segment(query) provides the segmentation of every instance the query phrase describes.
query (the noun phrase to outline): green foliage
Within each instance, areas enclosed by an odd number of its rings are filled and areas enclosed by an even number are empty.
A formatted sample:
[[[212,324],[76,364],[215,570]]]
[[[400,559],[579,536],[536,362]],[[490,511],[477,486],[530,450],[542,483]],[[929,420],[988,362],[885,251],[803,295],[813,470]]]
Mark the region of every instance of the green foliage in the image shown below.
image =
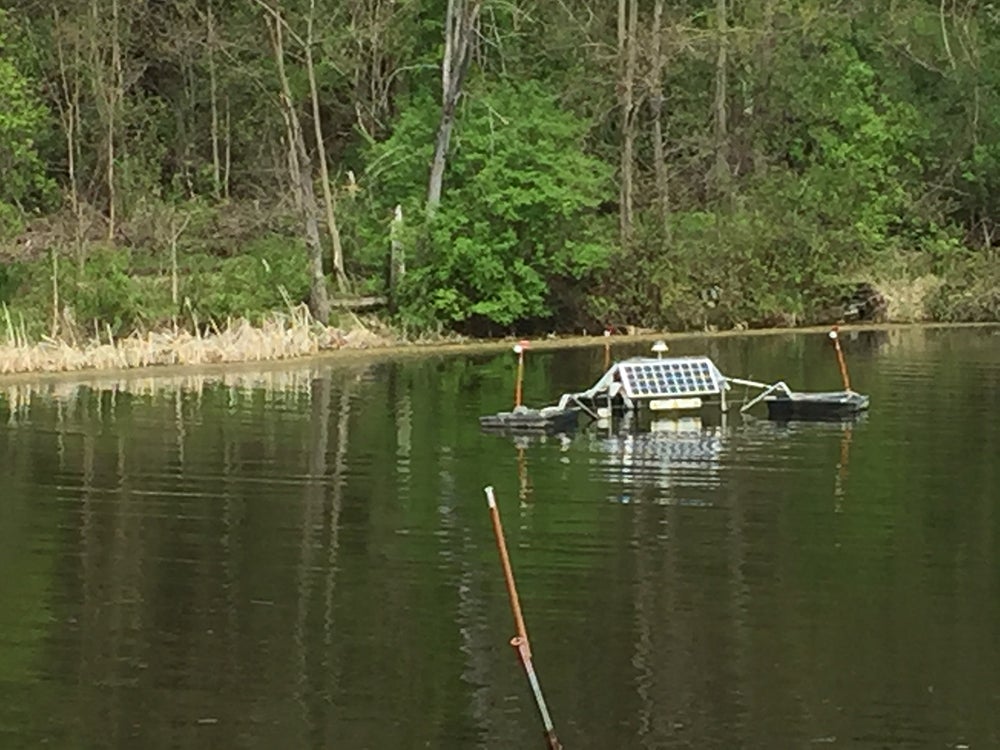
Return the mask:
[[[442,206],[410,236],[416,240],[415,257],[408,259],[408,274],[403,292],[403,314],[409,322],[422,327],[439,321],[449,325],[512,327],[520,322],[547,318],[553,311],[552,283],[562,277],[580,282],[606,262],[609,246],[592,214],[609,186],[609,169],[583,152],[586,123],[561,110],[552,96],[535,83],[521,85],[503,85],[470,97],[464,104],[453,135]],[[377,182],[379,195],[408,205],[407,216],[421,217],[438,104],[420,99],[403,112],[391,139],[374,147],[369,154],[369,178]],[[388,203],[379,212],[388,214]]]
[[[576,1],[491,5],[480,21],[483,37],[460,103],[445,175],[443,203],[430,222],[423,206],[440,106],[445,3],[352,4],[317,0],[314,32],[323,131],[352,288],[382,294],[387,276],[390,219],[397,203],[404,207],[408,276],[401,290],[401,316],[409,325],[498,332],[516,328],[575,328],[587,314],[602,320],[677,327],[819,320],[828,316],[846,279],[875,279],[887,259],[908,256],[947,281],[934,307],[937,317],[988,315],[962,295],[985,275],[979,263],[1000,240],[1000,20],[995,3],[824,3],[813,0],[730,2],[724,138],[714,129],[718,41],[716,3],[668,3],[663,16],[663,80],[654,80],[651,4],[640,4],[635,99],[634,232],[622,248],[615,231],[622,144],[623,69],[617,64],[617,6]],[[5,257],[17,257],[27,231],[38,247],[89,255],[92,244],[107,237],[109,124],[115,147],[113,245],[122,258],[61,263],[61,298],[80,319],[97,315],[117,329],[154,324],[180,313],[169,303],[169,229],[192,215],[182,237],[181,290],[202,320],[264,311],[307,296],[300,235],[301,219],[288,192],[286,134],[267,22],[253,3],[215,3],[211,22],[197,3],[125,3],[112,24],[110,6],[62,3],[41,14],[37,0],[8,0],[0,25],[0,233]],[[24,258],[25,268],[5,270],[0,289],[43,332],[51,315],[50,264]],[[286,71],[310,152],[316,156],[308,81],[299,43],[309,3],[286,2]],[[654,116],[663,134],[670,217],[660,217],[654,156]],[[110,99],[115,35],[123,74],[119,96]],[[721,145],[731,176],[715,180]]]
[[[308,296],[308,280],[303,249],[294,242],[280,236],[269,236],[251,243],[244,253],[222,261],[204,254],[185,257],[179,281],[181,298],[187,299],[199,322],[222,321],[227,317],[245,316],[255,320],[270,311],[303,301]],[[123,335],[137,329],[164,325],[177,316],[187,321],[188,309],[172,309],[169,274],[149,269],[140,275],[135,272],[138,262],[129,252],[108,248],[95,249],[80,266],[67,256],[58,259],[60,309],[66,313],[66,322],[75,321],[81,335],[93,333],[95,324],[102,335],[108,326],[114,335]],[[52,314],[51,259],[0,266],[0,301],[9,302],[17,315],[24,319],[29,334],[37,337],[48,332]]]
[[[0,201],[0,242],[8,241],[13,239],[23,232],[25,226],[22,211],[15,206]]]
[[[782,102],[780,123],[770,121],[761,134],[761,146],[778,160],[779,173],[775,176],[773,165],[762,177],[751,202],[770,195],[794,210],[796,217],[806,216],[824,235],[835,260],[876,251],[885,246],[911,204],[910,189],[919,173],[917,116],[910,104],[898,101],[880,88],[875,70],[859,54],[852,41],[833,35],[800,43],[781,57],[772,95]]]
[[[85,324],[95,320],[109,324],[116,333],[126,331],[139,323],[145,316],[146,302],[129,274],[130,254],[107,249],[95,253],[88,257],[76,279],[76,283],[65,286],[64,299],[73,309],[76,319]]]
[[[4,175],[0,183],[0,205],[11,203],[27,207],[41,205],[52,189],[52,184],[46,175],[45,165],[38,151],[37,140],[46,123],[47,111],[28,78],[20,72],[13,59],[9,59],[5,31],[8,16],[0,9],[0,174]],[[5,217],[0,216],[0,232],[4,230]]]
[[[21,285],[23,276],[23,264],[19,263],[0,263],[0,302],[10,304]]]
[[[308,298],[309,284],[304,248],[300,242],[273,234],[249,243],[240,254],[219,263],[213,268],[192,274],[182,285],[181,293],[202,317],[221,319],[232,316],[256,318],[271,310],[283,308],[289,303],[296,304]]]
[[[165,317],[164,294],[169,301],[169,288],[157,283],[155,278],[133,278],[129,272],[131,264],[129,253],[109,248],[95,248],[81,265],[64,255],[58,259],[58,284],[61,315],[66,325],[74,322],[79,329],[76,333],[86,335],[94,332],[95,323],[102,335],[108,327],[116,335],[127,333],[140,326],[162,321]],[[36,337],[49,333],[52,318],[53,298],[51,257],[44,257],[36,261],[15,263],[7,267],[6,280],[7,301],[18,318],[22,319],[29,334]]]
[[[828,319],[846,280],[865,276],[883,251],[892,251],[902,243],[918,244],[938,235],[923,217],[912,215],[922,167],[918,153],[925,140],[915,108],[884,89],[871,62],[864,60],[854,41],[831,26],[808,36],[779,36],[765,89],[749,97],[745,133],[755,158],[754,169],[734,183],[732,196],[706,209],[699,206],[677,209],[669,219],[669,242],[661,229],[646,233],[627,251],[621,265],[635,270],[608,278],[605,293],[605,313],[675,327],[790,324]]]

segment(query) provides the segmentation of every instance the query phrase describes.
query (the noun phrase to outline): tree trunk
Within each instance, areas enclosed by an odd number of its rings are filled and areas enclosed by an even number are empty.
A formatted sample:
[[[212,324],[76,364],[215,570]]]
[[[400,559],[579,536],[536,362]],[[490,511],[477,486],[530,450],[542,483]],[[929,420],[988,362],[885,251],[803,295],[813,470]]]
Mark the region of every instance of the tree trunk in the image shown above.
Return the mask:
[[[623,227],[623,240],[630,240],[632,236],[633,217],[635,213],[635,119],[636,112],[635,99],[635,82],[637,37],[639,29],[639,0],[630,0],[628,15],[628,32],[626,41],[625,70],[625,112],[623,116],[625,128],[625,138],[622,147],[622,202],[625,209],[622,213]]]
[[[69,186],[71,208],[74,218],[74,252],[78,263],[82,263],[83,239],[83,218],[77,178],[77,152],[79,147],[80,75],[79,42],[74,39],[73,50],[72,84],[70,80],[69,69],[64,48],[64,30],[57,9],[53,13],[56,48],[60,79],[61,95],[58,101],[65,135],[67,159],[67,178]]]
[[[169,233],[171,268],[171,297],[175,318],[175,329],[176,327],[176,314],[180,307],[179,286],[178,247],[179,240],[191,220],[191,215],[186,215],[178,227],[176,217],[173,213],[170,218]]]
[[[346,292],[347,287],[342,245],[336,218],[335,201],[331,188],[323,134],[318,92],[312,50],[315,0],[310,0],[309,15],[307,21],[307,35],[305,43],[305,55],[311,98],[314,127],[327,222],[332,244],[332,265],[338,288],[341,293]]]
[[[427,213],[431,216],[440,203],[444,173],[457,104],[471,61],[473,32],[481,6],[481,0],[448,0],[446,17],[444,58],[442,65],[442,111],[436,136],[427,194]]]
[[[311,161],[305,146],[301,125],[292,99],[291,90],[284,65],[283,32],[283,18],[274,11],[271,25],[273,49],[281,88],[281,99],[287,132],[290,170],[297,168],[297,173],[291,173],[292,184],[303,218],[310,277],[310,293],[309,306],[312,316],[325,326],[329,322],[330,306],[322,264],[322,246],[318,226],[318,209],[313,188]]]
[[[670,206],[668,173],[664,150],[664,142],[662,122],[663,96],[663,76],[664,60],[662,48],[662,21],[664,0],[655,0],[653,15],[653,40],[650,108],[653,121],[653,136],[654,168],[657,191],[657,201],[660,221],[665,233],[669,238],[669,220]]]
[[[454,119],[455,103],[448,103],[443,107],[440,121],[435,140],[434,156],[432,160],[427,197],[427,214],[431,216],[440,204],[446,160]]]
[[[720,194],[728,194],[730,176],[728,157],[727,89],[728,40],[727,0],[716,0],[717,16],[718,48],[716,67],[714,108],[716,152],[715,173],[715,181]]]
[[[115,136],[117,128],[117,112],[122,95],[123,79],[120,41],[119,10],[118,0],[111,0],[112,13],[111,46],[112,82],[109,89],[108,146],[108,165],[107,176],[109,200],[108,215],[108,241],[114,241],[116,229],[116,213],[117,193],[115,183]]]
[[[395,312],[398,308],[398,287],[405,273],[405,252],[400,235],[403,228],[403,213],[401,205],[396,205],[390,231],[389,299],[390,311]]]
[[[207,12],[206,16],[207,32],[210,109],[210,132],[212,155],[213,177],[213,197],[218,201],[222,195],[222,174],[220,152],[219,117],[218,102],[218,84],[215,63],[215,24],[212,0],[208,0]]]
[[[121,65],[118,35],[118,0],[111,0],[112,14],[111,23],[107,24],[101,13],[99,0],[91,0],[90,7],[91,18],[90,39],[92,81],[99,114],[103,119],[102,123],[104,140],[103,149],[106,162],[103,176],[108,198],[107,227],[107,239],[113,240],[116,228],[115,160],[116,156],[115,139],[117,127],[118,90]],[[110,27],[108,31],[111,47],[110,62],[106,57],[99,35],[106,26]]]
[[[637,30],[638,0],[629,0],[626,11],[626,0],[619,0],[619,17],[618,22],[619,44],[619,52],[623,57],[623,67],[621,109],[622,149],[621,158],[620,213],[620,225],[621,241],[624,246],[632,238],[634,207],[634,186],[635,98],[634,94],[637,59]]]
[[[314,318],[325,326],[329,323],[330,307],[322,261],[323,252],[318,223],[319,210],[317,205],[313,187],[313,178],[310,159],[306,156],[300,160],[300,188],[303,198],[303,211],[310,276],[310,294],[309,309]]]
[[[53,339],[58,337],[60,330],[59,322],[60,318],[59,311],[60,304],[58,274],[58,253],[54,246],[50,248],[52,268],[51,271],[52,295],[52,313],[51,330],[50,334]]]
[[[223,195],[227,200],[230,196],[230,188],[232,157],[231,123],[230,116],[230,104],[228,96],[225,99],[225,124],[224,128],[225,136],[224,154],[223,175]]]

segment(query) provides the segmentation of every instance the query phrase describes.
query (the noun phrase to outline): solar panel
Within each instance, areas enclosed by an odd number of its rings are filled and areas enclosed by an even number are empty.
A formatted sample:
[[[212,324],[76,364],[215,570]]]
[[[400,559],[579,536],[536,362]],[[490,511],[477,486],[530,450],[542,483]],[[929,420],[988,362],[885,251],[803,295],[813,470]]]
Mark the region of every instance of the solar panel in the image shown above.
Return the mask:
[[[708,357],[682,357],[678,358],[648,359],[644,358],[622,361],[618,366],[622,384],[627,396],[634,399],[646,399],[668,397],[717,395],[725,385],[725,378]]]

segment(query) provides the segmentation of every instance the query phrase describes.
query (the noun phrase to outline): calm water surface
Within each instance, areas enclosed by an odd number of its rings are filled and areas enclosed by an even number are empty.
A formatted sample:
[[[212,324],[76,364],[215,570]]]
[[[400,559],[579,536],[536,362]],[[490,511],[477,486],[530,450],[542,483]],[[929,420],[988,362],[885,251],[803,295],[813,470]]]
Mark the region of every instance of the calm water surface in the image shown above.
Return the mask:
[[[737,417],[645,425],[626,433],[589,428],[569,438],[524,442],[479,432],[476,416],[509,407],[513,388],[512,354],[411,358],[174,378],[0,387],[0,748],[519,748],[543,748],[538,719],[509,641],[513,630],[482,489],[496,486],[542,684],[566,748],[997,748],[1000,736],[1000,336],[990,330],[905,330],[844,335],[854,386],[872,395],[872,412],[857,425],[780,425]],[[836,389],[840,376],[823,334],[677,341],[672,353],[708,353],[726,374],[787,382],[800,389]],[[604,368],[600,347],[530,353],[526,397],[537,404],[591,384]]]

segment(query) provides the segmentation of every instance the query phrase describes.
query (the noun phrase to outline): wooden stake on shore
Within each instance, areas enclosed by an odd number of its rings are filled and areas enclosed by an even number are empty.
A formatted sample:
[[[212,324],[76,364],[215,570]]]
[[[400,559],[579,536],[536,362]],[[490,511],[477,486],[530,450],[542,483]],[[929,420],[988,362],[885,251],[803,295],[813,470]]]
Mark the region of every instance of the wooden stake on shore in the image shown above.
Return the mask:
[[[502,526],[492,485],[484,489],[490,511],[493,528],[517,634],[511,639],[510,644],[516,651],[526,675],[544,727],[544,734],[548,750],[564,750],[556,735],[553,723],[543,696],[539,681],[533,667],[530,645],[510,562]]]

